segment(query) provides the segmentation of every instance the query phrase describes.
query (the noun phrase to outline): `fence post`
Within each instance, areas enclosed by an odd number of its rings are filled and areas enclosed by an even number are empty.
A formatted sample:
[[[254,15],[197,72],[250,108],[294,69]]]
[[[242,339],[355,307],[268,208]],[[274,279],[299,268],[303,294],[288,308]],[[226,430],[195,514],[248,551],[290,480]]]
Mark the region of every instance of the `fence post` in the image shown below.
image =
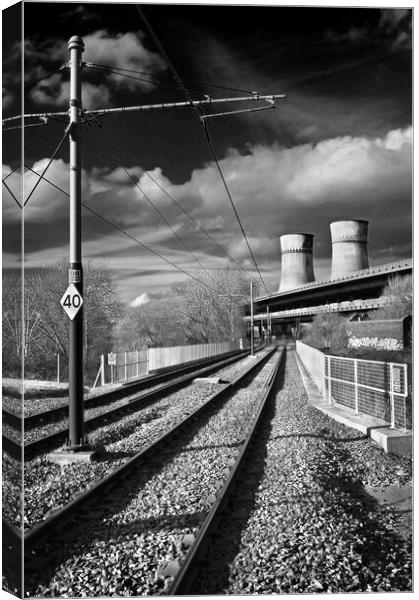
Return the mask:
[[[326,355],[328,366],[327,372],[328,374],[328,402],[330,406],[332,403],[332,399],[331,380],[331,371],[330,356]]]
[[[355,414],[358,415],[359,413],[359,408],[358,387],[358,362],[355,358],[354,361],[354,376],[355,392],[354,396],[355,402]]]
[[[103,353],[101,356],[101,386],[104,386],[105,384],[105,357]]]
[[[138,379],[139,375],[139,352],[140,351],[136,350],[136,376]]]
[[[124,381],[128,380],[127,379],[127,351],[124,351]]]
[[[57,383],[60,383],[60,356],[58,352],[57,357]]]
[[[391,418],[390,428],[394,429],[395,427],[395,416],[394,395],[394,372],[393,374],[394,365],[390,363],[389,365],[390,375],[390,387],[389,394],[390,398]]]

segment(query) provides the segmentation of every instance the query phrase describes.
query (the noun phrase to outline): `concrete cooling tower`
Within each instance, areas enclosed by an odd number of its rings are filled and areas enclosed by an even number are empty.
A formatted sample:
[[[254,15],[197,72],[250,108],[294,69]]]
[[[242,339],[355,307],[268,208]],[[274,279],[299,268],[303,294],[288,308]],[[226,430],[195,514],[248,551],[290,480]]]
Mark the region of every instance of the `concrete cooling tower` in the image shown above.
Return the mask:
[[[332,243],[332,261],[331,280],[360,270],[369,268],[368,249],[367,245],[368,241],[368,221],[362,220],[343,220],[330,223]]]
[[[283,292],[289,290],[294,289],[314,280],[313,261],[313,235],[304,233],[294,233],[280,236],[281,252],[281,276],[279,288],[278,292]]]

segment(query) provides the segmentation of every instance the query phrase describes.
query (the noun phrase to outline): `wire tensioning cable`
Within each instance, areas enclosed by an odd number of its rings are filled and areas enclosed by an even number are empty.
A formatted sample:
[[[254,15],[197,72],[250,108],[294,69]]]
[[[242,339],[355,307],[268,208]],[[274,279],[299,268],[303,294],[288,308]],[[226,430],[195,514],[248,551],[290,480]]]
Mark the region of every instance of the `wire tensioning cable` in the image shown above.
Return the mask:
[[[45,126],[49,124],[46,122],[44,122],[42,123],[26,124],[15,126],[3,128],[2,129],[3,132],[6,131],[19,129],[31,127]]]
[[[106,69],[112,69],[116,70],[135,74],[142,75],[153,78],[162,83],[168,82],[167,80],[159,76],[143,71],[139,71],[134,69],[130,69],[108,65],[104,65],[96,63],[88,62],[87,61],[86,66],[91,67],[91,66],[98,67]],[[202,81],[191,78],[186,77],[182,75],[182,80],[187,80],[199,86],[206,87],[211,87],[224,90],[233,91],[250,94],[255,92],[247,90],[211,83]]]
[[[212,235],[185,209],[148,171],[139,166],[138,167],[139,170],[150,178],[154,183],[196,226],[221,250],[226,257],[237,265],[239,269],[255,282],[249,272],[244,269],[241,264],[228,253],[222,245],[218,243]],[[127,155],[135,164],[136,158],[102,123],[101,128]]]
[[[60,187],[44,176],[40,175],[37,171],[30,167],[29,165],[25,164],[24,167],[28,170],[42,178],[45,181],[68,197],[70,196],[70,194]]]
[[[202,118],[200,114],[200,110],[193,105],[192,99],[187,89],[183,83],[169,57],[163,47],[145,15],[139,5],[135,5],[140,16],[143,20],[149,32],[161,54],[162,54],[173,74],[174,78],[195,110],[203,127],[206,138],[212,155],[215,162],[229,200],[252,259],[262,283],[268,295],[269,291],[263,278],[247,237],[236,208],[231,194],[220,166],[209,132],[205,119]]]
[[[213,288],[204,282],[163,255],[127,232],[118,225],[82,201],[81,204],[84,208],[109,225],[132,240],[137,244],[149,251],[160,258],[167,263],[196,281],[207,288],[213,291]],[[32,168],[25,164],[25,168],[26,168],[41,178],[68,197],[70,196],[70,194],[47,178],[43,175],[40,174]],[[233,301],[241,306],[241,303],[236,300],[233,296],[227,296]]]
[[[8,173],[2,180],[3,182],[7,179],[21,167],[21,166],[19,163],[15,168]]]
[[[8,191],[19,207],[21,210],[22,208],[22,206],[18,200],[15,195],[7,184],[3,178],[2,182],[4,186],[5,186]]]
[[[30,198],[33,194],[38,185],[53,161],[55,157],[58,153],[61,147],[66,139],[68,135],[68,130],[66,130],[64,134],[56,148],[53,153],[53,154],[50,159],[43,171],[41,176],[39,176],[39,177],[24,203],[23,206],[26,206]]]
[[[205,270],[205,268],[199,259],[189,247],[166,218],[164,215],[151,199],[144,191],[132,175],[128,171],[127,169],[120,164],[119,167],[125,172],[128,177],[139,190],[152,207],[173,233],[178,240],[182,245],[191,255],[203,270]],[[120,158],[116,150],[115,151],[109,143],[98,133],[98,135],[101,140],[111,151],[117,158],[120,162]],[[95,120],[93,121],[97,126],[99,128],[103,128],[101,124]],[[89,126],[91,122],[90,120]]]

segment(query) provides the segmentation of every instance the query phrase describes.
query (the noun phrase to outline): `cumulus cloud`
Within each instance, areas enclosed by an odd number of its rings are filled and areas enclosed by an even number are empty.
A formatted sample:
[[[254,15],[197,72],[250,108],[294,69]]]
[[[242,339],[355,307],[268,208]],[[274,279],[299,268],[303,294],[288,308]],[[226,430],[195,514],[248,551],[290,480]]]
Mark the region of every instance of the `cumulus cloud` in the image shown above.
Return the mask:
[[[144,37],[141,32],[111,34],[104,28],[82,37],[86,48],[83,57],[84,61],[103,65],[108,67],[129,69],[141,71],[145,77],[161,72],[166,68],[162,59],[155,53],[145,48],[143,41]],[[154,83],[126,77],[104,70],[99,71],[95,69],[86,67],[84,72],[83,97],[83,103],[84,107],[91,109],[110,104],[114,91],[121,89],[133,91],[149,91],[154,88]],[[61,64],[67,63],[69,59],[67,43],[61,40],[49,39],[37,44],[34,40],[26,40],[24,48],[25,53],[26,77],[32,81],[42,77]],[[30,97],[36,104],[43,105],[62,106],[68,103],[68,93],[69,85],[62,75],[57,74],[39,83],[31,90]]]
[[[56,74],[38,84],[30,93],[30,97],[36,104],[43,105],[47,105],[57,107],[61,107],[69,103],[69,95],[70,87],[68,81],[62,81],[60,75]],[[83,83],[82,98],[83,108],[92,109],[105,106],[109,104],[110,96],[110,90],[103,84],[94,85],[88,82]]]
[[[370,221],[370,245],[372,261],[389,262],[409,254],[411,230],[412,127],[391,131],[379,138],[341,136],[312,144],[302,144],[288,148],[277,145],[249,147],[245,156],[232,149],[219,163],[227,179],[236,207],[258,263],[269,279],[279,270],[279,235],[304,230],[315,234],[315,257],[320,265],[331,255],[329,221],[341,218],[363,218]],[[137,188],[120,169],[95,168],[88,172],[83,171],[83,200],[90,206],[168,258],[191,269],[197,267]],[[252,268],[247,248],[214,165],[209,163],[192,172],[189,180],[182,184],[173,184],[158,167],[153,172],[153,177],[215,237],[231,256],[247,268]],[[28,256],[46,257],[53,247],[55,257],[68,238],[68,198],[42,181],[25,210]],[[207,266],[225,266],[229,261],[216,246],[138,169],[129,168],[175,229]],[[84,247],[86,255],[105,256],[111,265],[118,264],[121,269],[137,264],[141,249],[92,215],[83,210]],[[68,191],[68,165],[61,160],[54,160],[46,176]],[[3,218],[5,229],[15,227],[20,217],[19,211],[8,202]],[[159,258],[140,259],[142,269],[158,268]],[[27,194],[37,177],[27,172],[25,176],[25,189]],[[19,176],[16,172],[8,178],[9,185],[19,185]],[[32,166],[41,173],[48,159],[43,159]],[[6,164],[4,174],[11,171]]]
[[[121,68],[139,70],[149,75],[165,70],[165,64],[161,58],[156,54],[146,49],[143,43],[144,36],[140,31],[136,34],[130,32],[122,34],[111,35],[105,30],[100,30],[84,37],[85,51],[85,60],[94,63],[102,64],[117,68]],[[134,89],[144,89],[150,87],[146,82],[126,78],[112,74],[108,74],[108,79],[118,83],[119,85]]]

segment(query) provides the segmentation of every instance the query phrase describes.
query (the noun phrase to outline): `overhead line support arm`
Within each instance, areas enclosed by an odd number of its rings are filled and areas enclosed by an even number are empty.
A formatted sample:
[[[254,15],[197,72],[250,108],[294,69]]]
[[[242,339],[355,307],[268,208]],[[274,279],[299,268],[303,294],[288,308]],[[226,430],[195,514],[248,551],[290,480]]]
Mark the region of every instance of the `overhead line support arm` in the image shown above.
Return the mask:
[[[282,94],[260,95],[255,93],[249,96],[222,98],[215,98],[207,97],[201,100],[195,100],[191,102],[174,102],[122,107],[114,108],[109,108],[90,110],[83,110],[81,115],[88,116],[101,116],[109,114],[115,114],[129,112],[147,111],[164,109],[194,107],[199,107],[212,104],[227,103],[264,101],[271,104],[278,100],[285,99],[286,95]],[[6,118],[2,120],[2,124],[23,118],[26,119],[43,119],[51,117],[64,116],[69,116],[67,111],[35,113],[14,116]]]

